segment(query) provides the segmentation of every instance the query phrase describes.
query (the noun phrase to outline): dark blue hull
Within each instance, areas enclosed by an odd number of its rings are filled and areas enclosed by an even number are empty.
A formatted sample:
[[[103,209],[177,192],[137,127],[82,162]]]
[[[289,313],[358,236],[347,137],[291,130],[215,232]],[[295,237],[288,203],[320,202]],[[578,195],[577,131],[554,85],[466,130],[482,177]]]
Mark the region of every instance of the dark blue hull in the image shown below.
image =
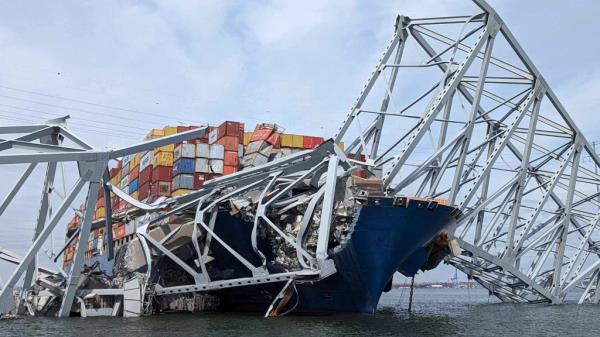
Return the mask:
[[[428,201],[412,201],[406,206],[393,206],[393,198],[371,198],[361,210],[349,240],[331,256],[338,272],[318,282],[297,284],[298,293],[289,301],[288,308],[298,301],[294,312],[313,313],[349,312],[370,314],[374,313],[384,288],[398,269],[409,274],[414,274],[427,258],[424,246],[428,243],[441,231],[455,221],[455,217],[451,214],[454,208],[445,206],[428,207]],[[266,311],[283,286],[283,282],[263,285],[228,289],[217,293],[225,310],[247,310]],[[228,230],[219,231],[218,235],[229,236],[234,242],[237,235],[231,237],[228,233],[243,234],[243,229],[230,222],[231,226],[219,226]],[[235,245],[238,250],[247,244]],[[233,263],[227,259],[226,263]]]

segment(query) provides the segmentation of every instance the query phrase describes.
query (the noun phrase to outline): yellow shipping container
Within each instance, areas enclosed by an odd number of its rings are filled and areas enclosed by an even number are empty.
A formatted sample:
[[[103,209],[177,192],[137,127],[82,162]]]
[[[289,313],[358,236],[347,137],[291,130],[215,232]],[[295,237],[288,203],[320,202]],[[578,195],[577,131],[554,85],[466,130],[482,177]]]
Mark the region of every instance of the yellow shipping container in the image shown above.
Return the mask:
[[[164,136],[169,136],[177,133],[177,127],[171,126],[166,126],[163,128],[164,134]]]
[[[343,151],[344,151],[345,147],[344,146],[344,142],[341,142],[337,144],[339,148]]]
[[[104,218],[105,216],[105,207],[99,207],[96,211],[96,219]]]
[[[304,139],[302,135],[292,135],[292,147],[297,148],[303,148],[304,144]]]
[[[171,144],[167,145],[160,147],[155,150],[155,152],[173,152],[175,147],[174,144]]]
[[[244,146],[248,145],[250,141],[250,139],[252,136],[253,132],[244,132],[244,136],[243,143]]]
[[[110,180],[111,184],[115,186],[119,187],[120,181],[120,174],[117,175]]]
[[[163,137],[165,135],[163,130],[161,129],[152,129],[145,137],[144,139],[147,140]]]
[[[281,143],[281,147],[288,148],[294,147],[293,146],[293,135],[289,134],[281,134],[280,139]]]
[[[131,162],[130,167],[135,167],[139,166],[141,158],[141,154],[139,153],[137,153],[132,160],[132,164]]]
[[[186,189],[179,189],[171,193],[172,194],[170,195],[174,197],[184,195],[189,193],[193,191],[194,190]]]
[[[130,196],[137,200],[139,200],[139,191],[136,191],[132,193],[131,192]]]
[[[173,152],[155,152],[152,162],[152,163],[154,167],[159,166],[173,166],[174,157],[173,156]]]

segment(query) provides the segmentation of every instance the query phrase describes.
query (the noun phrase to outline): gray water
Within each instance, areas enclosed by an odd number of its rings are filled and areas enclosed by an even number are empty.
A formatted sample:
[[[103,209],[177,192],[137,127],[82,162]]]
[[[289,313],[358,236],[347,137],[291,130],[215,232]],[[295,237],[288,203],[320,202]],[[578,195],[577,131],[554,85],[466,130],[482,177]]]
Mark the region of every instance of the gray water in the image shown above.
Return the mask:
[[[132,319],[114,318],[34,318],[0,321],[0,336],[101,336],[105,337],[138,336],[265,336],[273,337],[286,336],[314,337],[319,336],[539,336],[600,336],[600,306],[567,304],[563,305],[516,305],[499,303],[482,289],[416,289],[412,316],[407,313],[408,289],[395,289],[382,297],[378,311],[374,316],[354,315],[344,315],[309,317],[305,316],[288,316],[271,319],[262,318],[260,314],[218,313],[172,314]]]

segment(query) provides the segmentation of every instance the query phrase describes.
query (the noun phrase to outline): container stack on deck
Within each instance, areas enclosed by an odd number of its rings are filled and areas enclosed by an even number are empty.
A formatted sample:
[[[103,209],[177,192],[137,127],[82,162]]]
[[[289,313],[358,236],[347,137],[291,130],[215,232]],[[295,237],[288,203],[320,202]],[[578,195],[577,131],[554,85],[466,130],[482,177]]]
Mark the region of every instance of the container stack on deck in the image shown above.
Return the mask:
[[[281,128],[274,124],[257,124],[253,131],[246,132],[244,123],[232,121],[224,121],[221,125],[209,128],[209,133],[203,137],[165,146],[146,152],[124,157],[110,170],[110,182],[137,200],[147,203],[151,203],[162,197],[179,196],[201,188],[205,182],[214,178],[234,173],[242,169],[261,165],[296,152],[317,147],[324,142],[323,137],[317,137],[282,133]],[[123,221],[113,222],[113,239],[116,247],[132,238],[138,225],[136,218],[131,219],[126,215]],[[103,228],[92,231],[88,239],[86,259],[104,254],[106,236]],[[198,126],[166,126],[161,129],[152,129],[143,140],[148,140],[168,136],[198,128]],[[132,211],[132,206],[111,193],[111,205],[113,214],[126,214]],[[93,219],[98,220],[105,218],[104,194],[102,188],[99,193]],[[83,205],[66,227],[69,236],[80,226],[83,209]],[[71,263],[77,242],[75,238],[64,254],[64,263],[65,267]]]

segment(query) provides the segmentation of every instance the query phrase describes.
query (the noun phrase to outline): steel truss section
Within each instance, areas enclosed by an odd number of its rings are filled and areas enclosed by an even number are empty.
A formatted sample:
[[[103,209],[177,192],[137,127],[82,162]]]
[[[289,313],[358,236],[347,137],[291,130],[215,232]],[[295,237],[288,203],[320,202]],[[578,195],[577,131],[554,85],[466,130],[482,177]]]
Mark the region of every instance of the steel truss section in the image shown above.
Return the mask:
[[[562,303],[568,291],[577,287],[583,290],[580,301],[598,302],[597,284],[600,280],[600,229],[600,177],[597,173],[600,159],[506,25],[492,7],[482,0],[474,0],[473,14],[453,17],[415,19],[399,16],[392,39],[343,123],[335,139],[349,144],[345,153],[355,160],[363,156],[360,162],[373,177],[382,177],[388,193],[445,199],[462,212],[451,232],[464,249],[461,256],[449,258],[448,262],[467,274],[504,301]]]
[[[32,243],[27,252],[22,258],[11,260],[18,265],[0,290],[0,314],[6,314],[14,309],[13,293],[16,285],[23,279],[22,288],[19,297],[19,311],[23,313],[24,308],[32,308],[28,292],[33,283],[38,282],[43,274],[64,278],[64,286],[51,289],[62,298],[58,316],[62,317],[70,315],[74,300],[83,301],[78,295],[78,286],[89,234],[92,227],[92,215],[95,209],[95,202],[101,185],[111,186],[108,181],[103,181],[103,177],[108,168],[109,161],[129,155],[192,138],[200,137],[206,134],[206,127],[142,143],[128,147],[109,151],[97,151],[67,129],[66,118],[51,120],[45,124],[29,126],[0,126],[0,135],[19,135],[11,140],[1,140],[0,145],[0,164],[29,164],[0,205],[0,216],[6,211],[30,176],[36,166],[43,163],[47,166],[38,218]],[[86,191],[86,199],[81,227],[76,233],[78,242],[70,272],[66,272],[57,265],[58,272],[52,272],[38,265],[37,258],[44,250],[43,246],[78,196],[82,191]],[[57,163],[67,163],[72,162],[78,165],[78,176],[71,190],[62,197],[62,201],[53,214],[49,214],[49,199],[51,194],[58,195],[53,186]],[[76,237],[71,237],[57,256],[52,256],[51,260],[55,262]],[[110,213],[106,222],[110,233]],[[70,146],[63,145],[64,140],[70,142]],[[59,235],[65,235],[61,228]]]

